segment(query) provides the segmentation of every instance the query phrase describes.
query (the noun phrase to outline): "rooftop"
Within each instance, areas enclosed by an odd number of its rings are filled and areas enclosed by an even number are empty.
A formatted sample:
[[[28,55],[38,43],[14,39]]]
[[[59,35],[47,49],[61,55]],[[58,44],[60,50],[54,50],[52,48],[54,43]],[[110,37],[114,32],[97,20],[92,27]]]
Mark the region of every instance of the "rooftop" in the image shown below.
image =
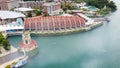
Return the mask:
[[[0,18],[3,19],[16,18],[21,17],[25,17],[25,15],[21,13],[10,11],[0,11]]]
[[[29,8],[22,7],[14,9],[16,11],[24,12],[29,11],[33,11],[35,9]]]

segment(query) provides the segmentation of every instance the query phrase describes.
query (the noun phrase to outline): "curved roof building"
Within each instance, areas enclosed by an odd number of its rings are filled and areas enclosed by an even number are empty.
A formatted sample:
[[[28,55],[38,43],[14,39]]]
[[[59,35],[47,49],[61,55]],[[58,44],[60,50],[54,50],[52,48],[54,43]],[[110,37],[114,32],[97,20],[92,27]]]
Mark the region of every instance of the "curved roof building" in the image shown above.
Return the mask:
[[[49,31],[56,30],[62,30],[69,29],[80,28],[85,26],[85,22],[84,18],[76,16],[49,16],[45,17],[37,16],[39,17],[26,18],[24,22],[25,22],[24,26],[26,30],[31,30],[29,31],[38,30],[36,31],[40,30],[45,31],[45,30]]]

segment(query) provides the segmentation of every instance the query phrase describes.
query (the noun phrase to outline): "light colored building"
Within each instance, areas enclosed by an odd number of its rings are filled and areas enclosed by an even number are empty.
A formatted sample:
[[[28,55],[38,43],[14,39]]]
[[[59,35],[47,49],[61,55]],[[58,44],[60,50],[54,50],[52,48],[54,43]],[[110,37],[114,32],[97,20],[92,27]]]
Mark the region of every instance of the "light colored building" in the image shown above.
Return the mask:
[[[3,31],[10,30],[23,29],[24,29],[24,22],[23,17],[24,19],[25,15],[21,13],[10,11],[0,11],[0,32]]]
[[[44,3],[43,8],[44,6],[44,12],[46,12],[50,14],[51,15],[59,14],[59,13],[61,10],[60,3],[58,2],[46,2],[48,3]]]
[[[16,7],[19,7],[19,0],[0,0],[0,10],[9,10]]]
[[[20,7],[24,7],[29,8],[29,7],[33,8],[37,8],[43,6],[44,2],[45,1],[20,1],[19,4]]]

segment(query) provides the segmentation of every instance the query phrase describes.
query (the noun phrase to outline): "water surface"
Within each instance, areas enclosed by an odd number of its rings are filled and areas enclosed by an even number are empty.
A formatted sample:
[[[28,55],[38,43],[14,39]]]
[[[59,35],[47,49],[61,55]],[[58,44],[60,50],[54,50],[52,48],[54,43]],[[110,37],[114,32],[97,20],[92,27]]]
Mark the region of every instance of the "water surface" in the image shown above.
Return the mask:
[[[111,18],[111,22],[108,23],[104,23],[104,25],[90,31],[82,33],[68,35],[62,36],[42,37],[36,36],[32,36],[33,39],[36,40],[39,48],[39,54],[35,56],[31,59],[29,60],[28,64],[23,67],[24,68],[120,68],[120,4],[119,0],[114,0],[116,3],[118,7],[118,10],[112,14],[110,18]],[[19,45],[17,45],[21,40],[21,36],[12,36],[14,37],[9,37],[10,43],[16,47]]]

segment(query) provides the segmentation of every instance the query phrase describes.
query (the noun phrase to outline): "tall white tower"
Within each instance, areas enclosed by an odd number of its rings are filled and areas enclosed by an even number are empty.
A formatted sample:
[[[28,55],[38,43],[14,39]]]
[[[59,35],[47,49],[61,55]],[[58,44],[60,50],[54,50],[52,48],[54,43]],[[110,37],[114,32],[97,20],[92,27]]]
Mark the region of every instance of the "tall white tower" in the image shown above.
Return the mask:
[[[30,32],[26,31],[28,32],[23,32],[22,36],[22,40],[19,44],[19,47],[21,50],[30,51],[37,48],[36,43],[36,41],[32,39],[31,40]]]
[[[24,44],[30,44],[31,43],[31,39],[30,32],[24,32],[22,35],[22,39]]]

